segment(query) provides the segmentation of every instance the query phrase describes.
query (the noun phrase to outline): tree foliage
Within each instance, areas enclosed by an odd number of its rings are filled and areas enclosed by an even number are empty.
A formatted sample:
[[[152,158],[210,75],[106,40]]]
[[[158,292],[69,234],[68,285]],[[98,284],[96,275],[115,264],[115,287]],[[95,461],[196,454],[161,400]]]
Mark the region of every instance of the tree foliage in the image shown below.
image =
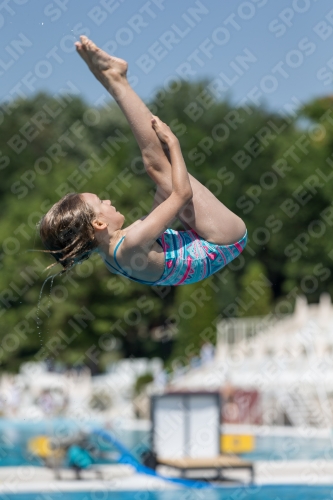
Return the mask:
[[[189,171],[217,195],[221,201],[245,220],[249,234],[248,247],[237,260],[209,280],[190,286],[167,289],[148,287],[111,275],[97,256],[79,266],[65,277],[55,277],[51,293],[51,280],[46,283],[39,303],[40,288],[49,273],[43,270],[53,261],[50,256],[37,250],[43,249],[38,237],[37,222],[50,206],[67,192],[92,192],[111,199],[129,223],[149,212],[153,200],[154,186],[144,170],[139,150],[127,124],[113,102],[103,108],[91,109],[80,99],[69,94],[57,99],[41,93],[29,100],[20,100],[7,110],[1,129],[0,165],[2,181],[0,185],[1,222],[0,331],[1,345],[0,358],[3,368],[15,371],[24,360],[47,358],[69,364],[86,364],[97,370],[116,356],[160,356],[166,359],[190,357],[197,352],[220,318],[283,312],[290,312],[296,295],[305,294],[310,302],[318,301],[321,291],[333,292],[330,278],[333,265],[332,236],[333,124],[331,99],[317,99],[287,117],[259,108],[233,108],[229,102],[206,101],[208,110],[198,104],[198,96],[205,92],[206,82],[182,85],[178,91],[152,100],[150,109],[171,125],[179,137]]]

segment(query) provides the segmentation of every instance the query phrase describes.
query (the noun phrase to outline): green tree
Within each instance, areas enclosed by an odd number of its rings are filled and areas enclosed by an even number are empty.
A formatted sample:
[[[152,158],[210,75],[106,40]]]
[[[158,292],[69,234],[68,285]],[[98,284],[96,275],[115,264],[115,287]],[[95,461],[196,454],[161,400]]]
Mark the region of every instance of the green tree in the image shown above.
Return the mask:
[[[3,368],[16,370],[24,360],[48,358],[70,364],[85,363],[95,370],[102,369],[113,345],[117,345],[117,356],[162,356],[165,360],[198,352],[205,329],[214,330],[216,321],[231,314],[242,316],[274,312],[277,304],[291,292],[305,294],[311,302],[317,301],[323,291],[333,292],[331,276],[333,269],[332,237],[333,127],[330,98],[312,100],[297,111],[291,119],[262,108],[236,108],[227,101],[212,101],[200,116],[193,114],[193,104],[206,89],[207,82],[183,83],[174,91],[157,93],[149,104],[153,112],[171,125],[179,137],[189,171],[211,190],[226,205],[244,219],[249,233],[249,242],[241,257],[209,280],[194,285],[164,290],[151,288],[111,275],[98,258],[93,258],[62,277],[57,276],[50,292],[50,281],[46,284],[38,307],[41,285],[50,273],[43,270],[52,262],[52,257],[41,252],[37,223],[50,206],[68,191],[90,191],[111,199],[126,216],[126,222],[130,223],[150,211],[154,193],[153,183],[144,172],[138,147],[125,120],[114,103],[95,110],[96,122],[87,121],[87,105],[78,97],[69,93],[59,100],[42,93],[27,100],[19,100],[12,106],[0,127],[0,206],[1,210],[0,291],[0,361]],[[259,281],[262,274],[272,283],[250,308],[242,306],[250,299],[252,283]],[[178,333],[168,340],[156,342],[152,334],[159,327],[171,330],[172,317],[178,325]],[[209,299],[200,301],[202,286]]]

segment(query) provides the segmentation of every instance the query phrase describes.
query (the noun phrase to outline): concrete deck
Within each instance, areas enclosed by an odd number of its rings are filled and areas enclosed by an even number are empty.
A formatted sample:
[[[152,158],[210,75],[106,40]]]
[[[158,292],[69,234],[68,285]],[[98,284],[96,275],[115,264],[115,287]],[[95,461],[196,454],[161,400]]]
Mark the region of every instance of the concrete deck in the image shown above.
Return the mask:
[[[54,472],[48,468],[24,466],[20,467],[0,467],[0,494],[19,493],[41,493],[79,491],[121,491],[144,490],[160,490],[173,489],[176,487],[171,483],[155,477],[137,473],[131,466],[123,465],[102,465],[90,470],[81,471],[82,480],[76,480],[74,471],[68,469],[60,470],[61,480],[56,480]]]
[[[75,480],[75,473],[69,469],[60,471],[62,479],[56,480],[52,471],[46,468],[25,466],[19,467],[0,467],[0,494],[27,493],[31,492],[42,493],[76,491],[146,491],[154,491],[170,489],[179,489],[179,486],[175,485],[170,482],[151,476],[136,473],[132,467],[124,465],[102,465],[90,470],[83,471],[81,481]],[[280,485],[292,484],[315,485],[333,485],[333,461],[317,460],[313,461],[254,461],[255,475],[255,485],[275,484]],[[248,484],[249,477],[248,471],[236,470],[225,471],[228,478]],[[179,476],[176,471],[171,472],[165,467],[159,467],[160,472],[175,477]],[[240,487],[237,483],[224,482],[220,485]]]

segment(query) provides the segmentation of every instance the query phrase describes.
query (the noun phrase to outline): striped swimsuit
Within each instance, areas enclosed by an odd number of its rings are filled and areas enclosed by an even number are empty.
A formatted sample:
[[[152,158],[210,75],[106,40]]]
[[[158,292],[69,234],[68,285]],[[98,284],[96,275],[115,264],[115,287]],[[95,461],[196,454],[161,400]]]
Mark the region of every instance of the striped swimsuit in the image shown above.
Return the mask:
[[[144,284],[158,286],[176,286],[195,283],[202,280],[219,271],[238,256],[242,252],[246,245],[247,241],[247,230],[244,236],[237,242],[229,245],[219,245],[208,242],[199,236],[194,230],[184,231],[176,231],[168,228],[157,241],[162,247],[164,251],[165,261],[163,275],[155,282],[144,281],[133,277],[119,265],[117,258],[117,251],[125,236],[122,237],[117,244],[114,251],[114,258],[117,268],[105,261],[106,266],[115,273],[125,276],[134,281]]]

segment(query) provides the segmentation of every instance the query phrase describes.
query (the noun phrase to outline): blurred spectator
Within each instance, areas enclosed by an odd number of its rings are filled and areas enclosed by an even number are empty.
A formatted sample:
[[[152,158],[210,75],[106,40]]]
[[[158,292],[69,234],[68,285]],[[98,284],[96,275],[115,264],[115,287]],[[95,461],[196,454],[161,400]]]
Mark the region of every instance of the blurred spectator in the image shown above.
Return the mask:
[[[211,363],[214,359],[215,349],[212,343],[208,342],[203,343],[201,348],[200,353],[201,364],[204,365]]]

